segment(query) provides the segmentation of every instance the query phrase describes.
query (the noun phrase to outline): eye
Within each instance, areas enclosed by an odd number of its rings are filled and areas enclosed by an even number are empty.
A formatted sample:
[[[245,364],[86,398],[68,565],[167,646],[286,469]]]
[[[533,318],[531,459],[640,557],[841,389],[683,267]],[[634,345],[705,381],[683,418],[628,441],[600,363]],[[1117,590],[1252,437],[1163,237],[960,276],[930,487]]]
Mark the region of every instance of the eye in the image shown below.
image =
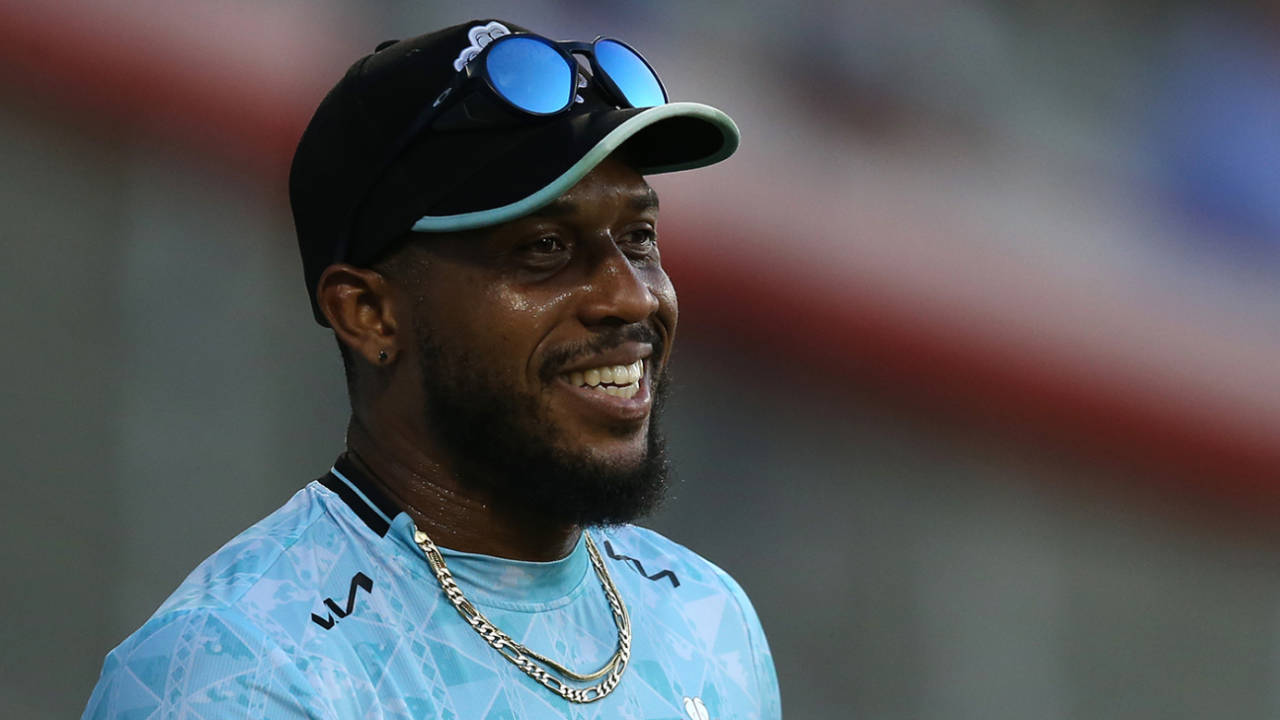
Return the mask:
[[[642,227],[630,231],[621,237],[618,243],[628,254],[639,257],[647,256],[655,251],[658,240],[656,230],[651,227]]]
[[[546,235],[537,238],[524,246],[524,250],[529,253],[535,255],[545,255],[554,254],[563,251],[565,247],[564,243],[557,237],[553,235]]]
[[[533,235],[531,240],[518,245],[512,259],[519,265],[531,270],[541,272],[555,269],[566,263],[571,255],[568,242],[558,235],[551,233]]]

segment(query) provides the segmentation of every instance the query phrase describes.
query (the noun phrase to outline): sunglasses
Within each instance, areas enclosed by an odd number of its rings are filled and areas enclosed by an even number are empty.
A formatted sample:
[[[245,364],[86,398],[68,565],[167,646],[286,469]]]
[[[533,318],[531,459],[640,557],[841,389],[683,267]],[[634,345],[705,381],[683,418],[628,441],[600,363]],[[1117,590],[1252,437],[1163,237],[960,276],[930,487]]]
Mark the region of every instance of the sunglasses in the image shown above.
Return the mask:
[[[666,92],[652,67],[635,49],[616,39],[600,37],[591,42],[557,42],[535,34],[521,33],[499,37],[491,42],[467,64],[451,84],[431,105],[437,109],[459,90],[470,83],[481,82],[509,107],[532,116],[555,115],[573,106],[578,88],[586,86],[587,78],[580,77],[579,64],[573,57],[579,55],[587,59],[592,77],[610,100],[619,107],[648,107],[665,104],[667,100]]]
[[[558,42],[532,33],[518,33],[495,38],[463,67],[450,84],[408,127],[393,145],[396,155],[427,127],[443,130],[474,128],[477,124],[496,125],[511,123],[510,114],[494,110],[491,103],[461,103],[477,87],[490,91],[485,96],[498,99],[498,106],[527,116],[544,117],[564,112],[581,100],[576,93],[590,81],[584,77],[574,56],[579,54],[587,59],[592,78],[609,101],[619,107],[636,108],[657,106],[667,103],[666,91],[653,69],[638,51],[616,39],[600,37],[591,42]]]

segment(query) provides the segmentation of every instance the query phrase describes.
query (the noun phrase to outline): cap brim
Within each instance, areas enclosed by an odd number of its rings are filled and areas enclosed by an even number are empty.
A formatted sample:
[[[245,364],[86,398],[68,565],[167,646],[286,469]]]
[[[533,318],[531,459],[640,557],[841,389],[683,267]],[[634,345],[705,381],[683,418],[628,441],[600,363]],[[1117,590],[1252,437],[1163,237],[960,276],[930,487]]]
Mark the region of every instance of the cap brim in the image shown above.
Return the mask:
[[[698,168],[716,163],[728,157],[737,149],[740,135],[736,124],[721,110],[699,103],[679,102],[641,109],[616,110],[599,115],[582,137],[586,150],[579,159],[535,191],[518,200],[494,208],[450,214],[426,215],[416,221],[411,229],[417,232],[451,232],[491,226],[519,218],[537,210],[555,200],[575,185],[602,161],[630,141],[634,141],[628,149],[628,158],[642,174],[656,174]],[[519,166],[528,160],[519,157],[522,148],[536,154],[541,139],[534,135],[504,157],[504,161]]]

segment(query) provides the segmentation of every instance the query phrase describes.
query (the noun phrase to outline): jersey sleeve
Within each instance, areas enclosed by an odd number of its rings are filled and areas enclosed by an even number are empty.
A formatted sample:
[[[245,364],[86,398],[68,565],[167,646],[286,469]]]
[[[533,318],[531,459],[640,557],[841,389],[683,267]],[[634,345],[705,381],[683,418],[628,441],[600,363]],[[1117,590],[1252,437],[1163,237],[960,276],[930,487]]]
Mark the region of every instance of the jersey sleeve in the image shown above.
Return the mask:
[[[762,625],[752,604],[740,585],[730,576],[716,566],[715,571],[727,588],[739,607],[744,618],[759,692],[759,717],[763,720],[781,720],[780,693],[774,661]]]
[[[109,654],[81,720],[101,720],[131,718],[253,718],[330,720],[333,716],[301,672],[281,648],[242,615],[230,609],[194,609],[156,617]]]

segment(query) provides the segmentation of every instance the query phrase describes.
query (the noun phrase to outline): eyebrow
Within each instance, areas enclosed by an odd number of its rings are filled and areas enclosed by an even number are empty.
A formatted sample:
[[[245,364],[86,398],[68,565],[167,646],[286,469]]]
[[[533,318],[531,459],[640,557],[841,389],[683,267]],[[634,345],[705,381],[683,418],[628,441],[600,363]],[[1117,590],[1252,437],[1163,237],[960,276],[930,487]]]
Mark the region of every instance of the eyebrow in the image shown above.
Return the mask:
[[[640,211],[651,209],[658,209],[659,205],[659,198],[657,193],[652,187],[648,187],[643,194],[633,196],[632,201],[632,209]]]
[[[553,201],[530,214],[542,217],[561,217],[574,214],[578,208],[578,204],[572,201],[561,198]],[[634,194],[630,197],[630,207],[636,211],[642,211],[659,208],[659,196],[653,188],[649,187],[642,192]]]

